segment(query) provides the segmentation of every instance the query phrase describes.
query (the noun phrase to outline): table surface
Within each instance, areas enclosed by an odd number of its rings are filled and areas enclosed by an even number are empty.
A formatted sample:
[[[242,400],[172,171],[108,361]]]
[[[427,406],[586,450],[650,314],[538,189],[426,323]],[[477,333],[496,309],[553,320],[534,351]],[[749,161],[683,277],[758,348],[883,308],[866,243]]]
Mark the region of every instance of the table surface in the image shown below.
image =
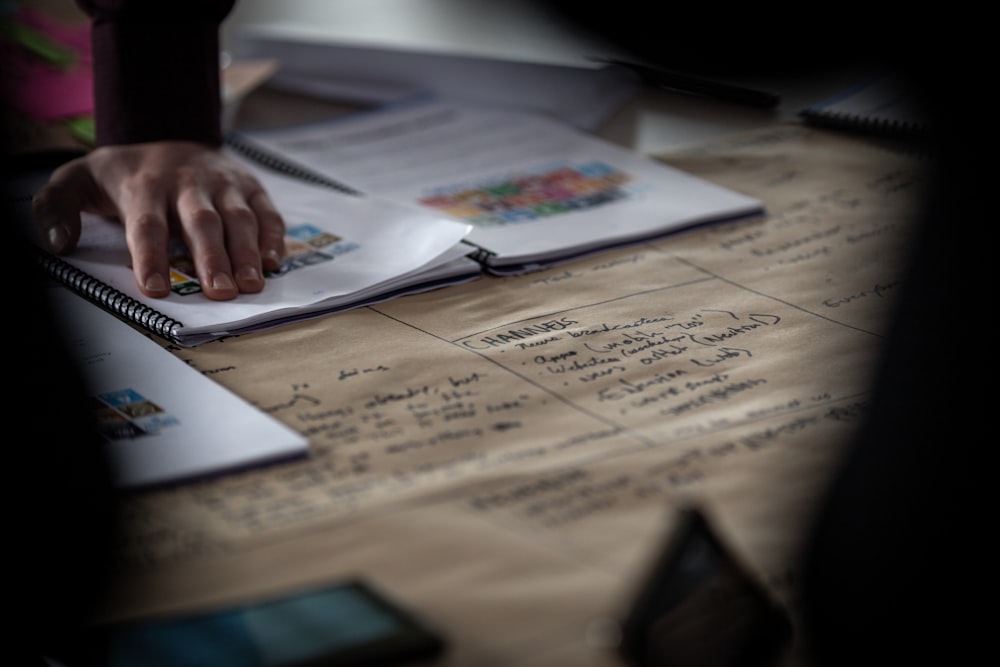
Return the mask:
[[[372,579],[445,630],[451,650],[438,665],[610,667],[619,663],[593,628],[623,610],[678,507],[691,501],[708,509],[715,529],[774,595],[794,601],[798,542],[844,443],[869,402],[868,372],[884,337],[903,249],[920,162],[848,137],[804,127],[769,123],[709,145],[694,143],[663,156],[672,165],[763,199],[767,217],[670,236],[521,276],[493,277],[193,348],[172,350],[187,363],[309,437],[310,459],[141,494],[129,503],[130,537],[122,557],[125,568],[110,603],[112,618],[186,611],[299,589],[358,574]],[[274,90],[247,99],[244,118],[265,122],[276,107]],[[300,116],[325,113],[323,104],[297,99],[291,105]]]
[[[820,77],[764,77],[731,81],[781,94],[780,107],[767,111],[647,88],[596,133],[645,154],[671,154],[671,163],[765,199],[768,218],[661,240],[532,275],[488,280],[174,353],[224,386],[310,436],[311,460],[138,495],[127,504],[134,539],[123,548],[125,568],[107,604],[110,618],[179,612],[277,594],[361,572],[444,629],[452,648],[440,666],[609,667],[619,663],[594,624],[622,611],[670,522],[671,510],[693,499],[707,508],[726,542],[780,600],[794,603],[794,558],[801,527],[867,398],[868,369],[884,335],[910,203],[896,186],[920,171],[907,157],[877,153],[844,137],[784,125],[803,107],[854,83],[867,72],[843,71]],[[374,4],[242,1],[225,29],[265,21],[318,25],[316,12],[332,12],[328,25],[373,38],[418,39],[465,35],[487,4],[467,1],[447,21],[435,9],[455,11],[456,2],[410,2],[419,15],[388,12],[398,20],[375,20]],[[654,349],[674,324],[705,329],[729,350],[710,361],[718,369],[683,375],[667,362],[645,364],[641,353],[620,362],[631,389],[562,361],[594,357],[594,350]],[[353,110],[344,105],[264,88],[249,93],[234,118],[235,128],[252,128],[317,120]],[[461,343],[487,333],[558,320],[587,337],[548,341],[542,354],[528,346],[471,354]],[[701,151],[704,142],[756,131],[752,138]]]

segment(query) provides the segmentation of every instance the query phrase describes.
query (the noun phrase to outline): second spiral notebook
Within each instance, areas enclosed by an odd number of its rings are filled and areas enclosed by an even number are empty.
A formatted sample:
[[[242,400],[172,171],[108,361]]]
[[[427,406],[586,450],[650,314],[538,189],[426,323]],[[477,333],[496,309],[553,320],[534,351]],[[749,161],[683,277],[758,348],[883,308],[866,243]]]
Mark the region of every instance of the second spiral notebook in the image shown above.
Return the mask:
[[[931,130],[912,89],[894,76],[882,75],[861,82],[829,98],[817,102],[801,110],[799,116],[807,122],[816,125],[880,136],[912,139],[926,137]]]

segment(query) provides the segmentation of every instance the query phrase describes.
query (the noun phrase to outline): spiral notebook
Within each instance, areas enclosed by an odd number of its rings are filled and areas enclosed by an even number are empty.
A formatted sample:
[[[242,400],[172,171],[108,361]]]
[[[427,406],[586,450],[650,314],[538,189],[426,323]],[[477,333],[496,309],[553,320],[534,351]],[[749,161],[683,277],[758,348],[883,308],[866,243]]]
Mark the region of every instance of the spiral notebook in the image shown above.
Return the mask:
[[[174,239],[169,250],[171,293],[162,299],[148,298],[137,289],[121,223],[84,213],[80,243],[72,254],[60,258],[38,248],[39,263],[53,279],[137,327],[187,348],[213,340],[376,303],[400,296],[480,278],[481,266],[467,256],[472,249],[463,242],[471,226],[417,209],[366,196],[353,196],[266,169],[232,151],[231,156],[257,175],[284,217],[286,225],[286,254],[281,271],[266,274],[267,286],[259,294],[244,294],[231,301],[211,301],[202,292],[186,247],[180,239]],[[22,204],[20,215],[30,232],[30,195],[48,179],[48,169],[36,170],[14,183],[7,182],[8,194]]]
[[[710,182],[546,116],[518,110],[454,103],[423,95],[406,102],[320,122],[266,130],[233,133],[229,144],[261,164],[345,191],[366,193],[402,205],[421,209],[473,226],[465,241],[476,249],[472,255],[488,274],[511,275],[544,269],[585,255],[670,234],[699,225],[761,214],[764,206],[760,200]]]
[[[800,111],[799,116],[810,124],[860,132],[887,137],[906,138],[918,138],[926,136],[930,129],[911,90],[896,78],[886,75],[866,80],[835,95],[811,105]]]

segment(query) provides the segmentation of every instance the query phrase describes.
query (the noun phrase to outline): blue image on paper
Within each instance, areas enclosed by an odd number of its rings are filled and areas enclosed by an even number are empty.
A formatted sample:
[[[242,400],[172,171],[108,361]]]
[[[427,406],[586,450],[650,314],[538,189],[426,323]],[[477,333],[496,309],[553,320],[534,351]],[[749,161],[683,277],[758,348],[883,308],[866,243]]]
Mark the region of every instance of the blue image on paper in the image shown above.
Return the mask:
[[[113,407],[119,407],[130,404],[140,402],[146,400],[143,396],[134,390],[129,388],[103,394],[98,397]]]

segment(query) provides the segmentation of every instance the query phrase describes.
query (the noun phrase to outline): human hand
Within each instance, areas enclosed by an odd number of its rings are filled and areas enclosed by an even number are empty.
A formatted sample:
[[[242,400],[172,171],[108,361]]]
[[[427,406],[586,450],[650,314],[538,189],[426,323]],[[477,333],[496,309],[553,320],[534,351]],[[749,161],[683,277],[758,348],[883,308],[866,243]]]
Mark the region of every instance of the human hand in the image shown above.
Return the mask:
[[[76,248],[81,232],[80,212],[87,212],[118,219],[124,226],[134,274],[139,290],[151,297],[164,297],[170,293],[168,243],[171,230],[179,231],[190,252],[204,295],[213,300],[229,300],[241,293],[259,293],[265,285],[262,270],[279,271],[284,250],[284,221],[257,179],[218,148],[192,142],[166,141],[135,144],[104,146],[59,167],[34,198],[33,209],[44,239],[55,254],[69,254]]]

